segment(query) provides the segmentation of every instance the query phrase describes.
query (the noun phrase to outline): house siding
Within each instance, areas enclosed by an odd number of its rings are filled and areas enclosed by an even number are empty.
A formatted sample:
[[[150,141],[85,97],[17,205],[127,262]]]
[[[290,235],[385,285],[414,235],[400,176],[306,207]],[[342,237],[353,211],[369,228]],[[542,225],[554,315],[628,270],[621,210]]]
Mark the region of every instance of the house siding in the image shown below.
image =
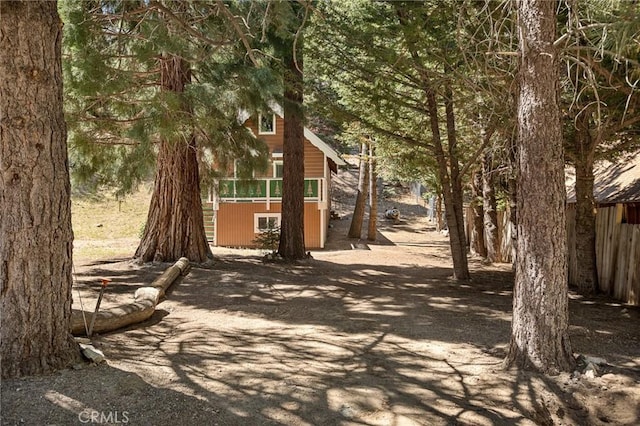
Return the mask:
[[[305,139],[304,144],[305,172],[305,177],[323,177],[325,169],[325,160],[324,153]]]
[[[324,177],[325,167],[325,158],[324,153],[305,138],[304,143],[305,173],[305,177]],[[258,130],[256,122],[251,119],[247,120],[246,124],[258,138],[264,140],[269,149],[270,153],[276,150],[282,151],[284,142],[284,119],[276,115],[276,135],[262,135],[258,134]],[[257,175],[257,177],[268,177],[272,176],[272,168],[271,163],[266,173]]]
[[[265,203],[220,203],[217,213],[217,228],[216,243],[218,246],[241,247],[256,247],[254,241],[257,235],[254,231],[254,215],[257,213],[281,213],[281,203],[271,203],[269,210]],[[305,237],[305,244],[308,249],[318,249],[322,247],[321,240],[320,227],[321,221],[320,216],[322,211],[318,210],[316,203],[305,203],[304,219]]]
[[[271,208],[268,211],[265,203],[220,203],[217,213],[217,227],[216,244],[220,246],[241,247],[251,247],[255,246],[254,240],[256,236],[254,232],[254,214],[263,212],[276,213],[280,213],[280,204],[271,204]]]
[[[257,125],[255,120],[249,118],[245,123],[247,127],[249,127],[256,137],[265,141],[271,151],[275,148],[282,148],[284,137],[283,139],[284,131],[284,120],[278,116],[276,116],[276,133],[273,135],[263,135],[259,134]]]
[[[317,203],[305,203],[304,221],[305,235],[305,246],[309,249],[320,249],[323,245],[321,239],[321,215],[323,211],[318,209]]]

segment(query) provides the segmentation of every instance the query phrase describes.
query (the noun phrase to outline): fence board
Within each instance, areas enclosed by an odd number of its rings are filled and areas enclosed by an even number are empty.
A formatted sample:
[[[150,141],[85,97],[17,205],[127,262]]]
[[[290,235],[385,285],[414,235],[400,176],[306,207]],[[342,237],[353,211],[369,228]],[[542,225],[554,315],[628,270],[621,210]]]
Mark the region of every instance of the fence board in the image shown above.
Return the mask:
[[[621,224],[623,205],[598,208],[596,219],[596,262],[601,292],[612,295],[619,300],[634,305],[640,306],[640,225]],[[577,273],[575,238],[575,209],[569,206],[567,210],[567,237],[569,277],[569,284],[573,286],[577,285],[576,281]],[[499,218],[500,248],[503,260],[507,262],[512,261],[511,256],[512,238],[508,212],[499,212]]]
[[[629,259],[628,257],[630,246],[630,238],[633,234],[629,231],[633,230],[630,225],[624,224],[620,224],[620,234],[618,240],[618,250],[620,254],[617,258],[614,276],[613,295],[616,299],[625,301],[627,300],[628,292],[626,287],[628,272],[628,263]]]
[[[629,264],[626,287],[628,288],[627,303],[638,306],[640,303],[640,225],[630,225],[631,229],[631,243],[629,253],[629,259],[628,266]]]
[[[568,264],[568,281],[570,286],[577,286],[577,268],[576,247],[575,224],[575,205],[571,205],[567,207],[566,216],[567,238],[567,246],[568,254],[567,258]]]

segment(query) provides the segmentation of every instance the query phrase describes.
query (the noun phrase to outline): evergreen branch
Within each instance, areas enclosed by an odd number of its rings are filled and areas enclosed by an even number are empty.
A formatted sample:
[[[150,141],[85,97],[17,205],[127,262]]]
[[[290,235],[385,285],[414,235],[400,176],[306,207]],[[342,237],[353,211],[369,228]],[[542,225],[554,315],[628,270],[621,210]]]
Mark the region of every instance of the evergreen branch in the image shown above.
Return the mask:
[[[634,87],[628,84],[624,84],[627,82],[622,82],[620,78],[606,68],[601,66],[599,62],[594,60],[591,56],[586,57],[581,58],[586,61],[589,67],[590,68],[609,81],[613,90],[620,91],[630,96],[635,93],[637,93],[637,90],[634,90]],[[621,86],[614,86],[611,82],[615,79]]]
[[[247,52],[247,54],[254,66],[259,67],[259,64],[253,53],[254,50],[251,45],[244,32],[240,27],[235,17],[227,7],[222,0],[217,0],[218,5],[223,14],[227,17],[235,31],[237,35],[241,40]]]
[[[114,137],[109,138],[101,139],[96,139],[92,141],[93,144],[105,146],[139,146],[141,143],[135,140],[123,141]],[[116,143],[115,140],[119,140]]]
[[[611,158],[616,156],[624,152],[628,152],[636,150],[640,147],[640,136],[635,135],[628,137],[621,137],[616,143],[612,143],[608,145],[601,144],[597,147],[600,148],[598,154],[598,158]]]
[[[465,175],[471,167],[476,164],[476,160],[489,144],[490,141],[496,129],[495,126],[491,126],[487,131],[485,135],[484,139],[482,143],[472,154],[467,160],[466,164],[462,168],[459,175]]]
[[[311,5],[303,0],[297,0],[300,4],[304,6],[305,10],[305,13],[301,23],[298,28],[295,34],[293,42],[293,58],[294,64],[297,70],[302,74],[303,72],[302,68],[299,66],[297,58],[297,46],[299,38],[306,23]]]
[[[607,54],[609,56],[618,63],[624,61],[629,63],[636,67],[640,67],[640,61],[636,60],[630,58],[616,53],[616,52],[610,50],[597,48],[590,46],[569,46],[562,50],[567,51],[577,51],[586,50],[603,54]]]
[[[594,23],[596,24],[591,24],[571,29],[565,33],[560,37],[553,43],[554,47],[560,47],[561,43],[573,35],[580,33],[584,34],[584,31],[592,29],[605,28],[610,25],[607,23]]]
[[[355,113],[343,107],[339,111],[347,117],[354,121],[358,121],[365,125],[368,128],[379,134],[398,140],[402,141],[412,146],[427,148],[431,149],[432,148],[430,144],[419,141],[413,138],[383,127],[374,123],[363,116]]]
[[[635,124],[640,122],[640,112],[638,114],[628,119],[623,121],[607,130],[607,135],[611,136],[612,135],[622,132],[624,130],[629,128]],[[633,129],[637,131],[639,129]]]
[[[131,10],[122,10],[122,12],[117,13],[107,13],[105,9],[102,4],[98,4],[97,6],[87,11],[92,17],[91,19],[97,22],[104,21],[111,23],[115,20],[131,19],[136,17],[141,14],[145,15],[148,11],[148,7],[145,5],[137,9]]]
[[[222,47],[225,45],[224,42],[220,42],[212,39],[208,37],[203,33],[194,29],[186,22],[179,17],[168,8],[163,5],[158,0],[154,0],[149,2],[149,7],[157,10],[163,13],[181,26],[187,33],[211,46],[216,47]]]
[[[77,116],[81,121],[88,122],[98,122],[121,123],[130,123],[149,120],[153,118],[150,116],[138,116],[126,119],[121,119],[115,118],[111,116],[94,116],[85,115],[81,116]]]

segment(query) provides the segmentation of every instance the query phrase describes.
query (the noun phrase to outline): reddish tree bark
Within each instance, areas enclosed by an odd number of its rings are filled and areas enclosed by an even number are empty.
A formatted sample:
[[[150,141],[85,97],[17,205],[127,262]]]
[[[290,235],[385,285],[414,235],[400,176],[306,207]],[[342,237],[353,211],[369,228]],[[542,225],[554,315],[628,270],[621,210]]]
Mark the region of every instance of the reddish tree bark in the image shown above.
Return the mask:
[[[306,258],[304,234],[304,122],[303,99],[304,84],[303,77],[303,37],[299,36],[296,45],[293,39],[289,39],[283,44],[281,53],[284,65],[284,115],[285,119],[284,130],[283,157],[283,188],[281,230],[278,251],[279,255],[285,259],[291,261]],[[301,6],[296,3],[291,6],[297,11]]]
[[[203,262],[212,257],[205,233],[202,206],[196,142],[192,134],[187,133],[181,138],[179,134],[175,140],[162,139],[160,144],[154,188],[142,240],[134,256],[143,262],[154,261],[174,261],[184,256],[193,262]],[[161,86],[163,91],[172,92],[180,96],[191,79],[189,64],[181,58],[174,56],[166,56],[160,59],[161,71]],[[189,107],[186,103],[182,106],[185,112],[189,113]]]

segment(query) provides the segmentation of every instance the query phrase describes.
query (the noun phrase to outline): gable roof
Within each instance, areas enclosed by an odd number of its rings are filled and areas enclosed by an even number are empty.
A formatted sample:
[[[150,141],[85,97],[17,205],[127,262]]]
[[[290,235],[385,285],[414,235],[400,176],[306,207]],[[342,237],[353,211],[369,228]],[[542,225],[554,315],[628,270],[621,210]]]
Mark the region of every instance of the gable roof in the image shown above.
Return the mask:
[[[337,165],[346,165],[346,163],[334,149],[309,129],[305,125],[304,130],[304,137],[313,145],[326,155],[330,159]],[[269,106],[273,112],[281,118],[284,119],[284,115],[283,108],[278,103],[270,102]],[[239,114],[239,121],[244,122],[250,117],[247,111],[241,111]]]
[[[595,178],[594,187],[594,195],[595,199],[598,204],[607,204],[640,202],[640,152],[618,163],[612,163],[608,161],[604,161],[597,164],[594,168],[594,174]],[[575,172],[572,170],[573,176],[567,176],[567,202],[574,203],[576,199],[575,194]]]

